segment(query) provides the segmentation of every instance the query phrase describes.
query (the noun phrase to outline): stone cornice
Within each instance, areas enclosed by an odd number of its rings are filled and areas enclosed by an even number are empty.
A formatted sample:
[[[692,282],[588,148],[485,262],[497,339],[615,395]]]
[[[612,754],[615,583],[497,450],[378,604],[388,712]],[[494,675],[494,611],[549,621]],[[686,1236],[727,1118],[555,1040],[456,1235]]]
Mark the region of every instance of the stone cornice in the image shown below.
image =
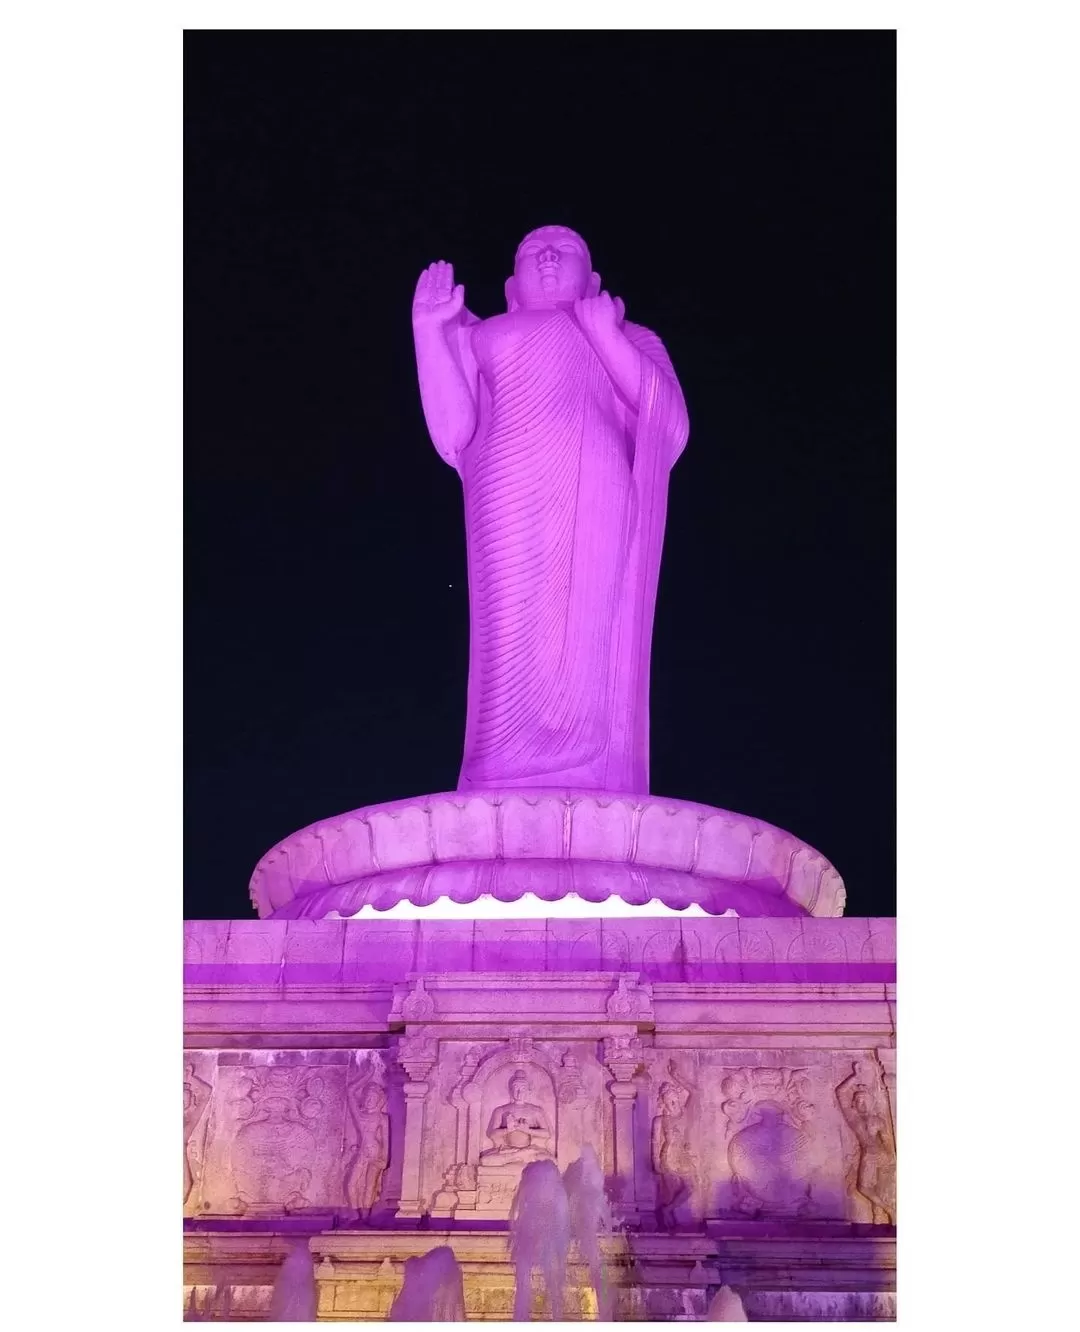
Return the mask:
[[[185,982],[201,986],[268,986],[298,992],[309,985],[342,984],[374,986],[399,984],[412,977],[468,972],[493,975],[504,985],[508,973],[630,973],[646,983],[703,982],[830,984],[894,982],[896,962],[894,918],[724,918],[625,918],[610,919],[493,921],[335,920],[185,921]]]

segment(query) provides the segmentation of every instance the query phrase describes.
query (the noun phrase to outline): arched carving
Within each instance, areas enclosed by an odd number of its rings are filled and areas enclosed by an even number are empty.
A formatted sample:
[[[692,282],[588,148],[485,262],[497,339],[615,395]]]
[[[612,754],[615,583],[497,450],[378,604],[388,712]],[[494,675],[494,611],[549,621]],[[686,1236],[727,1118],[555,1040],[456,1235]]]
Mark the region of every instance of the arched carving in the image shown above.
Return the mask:
[[[557,1085],[561,1067],[555,1053],[535,1044],[530,1037],[512,1037],[506,1044],[499,1047],[477,1062],[471,1076],[455,1090],[467,1107],[469,1119],[465,1161],[470,1164],[478,1164],[483,1144],[482,1137],[485,1126],[482,1122],[481,1107],[486,1087],[491,1080],[512,1066],[534,1066],[541,1080],[546,1077],[546,1085],[541,1081],[542,1090],[549,1091],[553,1109],[552,1113],[557,1116]],[[554,1139],[557,1143],[558,1122],[552,1124]]]
[[[457,1211],[486,1208],[507,1210],[519,1172],[527,1160],[556,1156],[559,1131],[559,1086],[565,1082],[566,1070],[560,1059],[564,1047],[550,1050],[533,1042],[530,1037],[517,1036],[484,1055],[476,1045],[466,1052],[459,1078],[449,1098],[458,1111],[457,1160],[447,1173],[440,1196],[441,1205],[449,1205],[448,1194],[457,1189]],[[489,1090],[505,1079],[497,1107]],[[521,1104],[523,1125],[511,1124],[514,1110]]]

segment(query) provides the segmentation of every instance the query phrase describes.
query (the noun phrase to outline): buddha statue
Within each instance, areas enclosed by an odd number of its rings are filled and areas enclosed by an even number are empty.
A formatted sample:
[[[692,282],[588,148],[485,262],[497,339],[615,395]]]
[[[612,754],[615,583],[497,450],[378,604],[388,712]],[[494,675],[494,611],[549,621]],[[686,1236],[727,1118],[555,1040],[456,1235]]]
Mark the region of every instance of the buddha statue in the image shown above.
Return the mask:
[[[450,264],[438,262],[420,274],[412,314],[422,405],[434,447],[459,473],[464,489],[471,630],[465,749],[458,790],[532,786],[648,793],[648,667],[667,500],[668,473],[688,440],[687,410],[670,361],[657,335],[626,320],[623,302],[603,291],[583,238],[567,228],[547,226],[527,235],[517,250],[513,275],[506,283],[507,312],[482,320],[469,313]]]
[[[520,1069],[510,1077],[509,1088],[510,1100],[494,1109],[489,1121],[487,1135],[495,1146],[481,1153],[480,1160],[483,1165],[515,1164],[554,1158],[550,1148],[552,1132],[547,1116],[541,1107],[527,1100],[530,1087],[527,1075]]]

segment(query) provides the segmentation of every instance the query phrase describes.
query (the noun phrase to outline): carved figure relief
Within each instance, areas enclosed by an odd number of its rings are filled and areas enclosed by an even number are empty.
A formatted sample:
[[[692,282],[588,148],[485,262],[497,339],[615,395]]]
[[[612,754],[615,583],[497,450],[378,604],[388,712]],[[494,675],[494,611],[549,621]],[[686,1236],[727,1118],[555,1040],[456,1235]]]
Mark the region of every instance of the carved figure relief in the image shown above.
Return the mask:
[[[186,1206],[194,1185],[197,1151],[193,1139],[209,1103],[212,1087],[196,1075],[194,1063],[188,1060],[185,1064],[185,1078],[183,1086],[184,1108],[184,1119],[183,1128],[184,1184],[183,1201]]]
[[[658,1095],[659,1113],[653,1118],[651,1138],[652,1166],[657,1178],[657,1222],[663,1229],[670,1229],[676,1224],[677,1210],[689,1200],[693,1186],[695,1163],[690,1147],[686,1110],[690,1095],[689,1088],[673,1080],[662,1083]]]
[[[580,1100],[585,1095],[585,1088],[578,1060],[571,1049],[567,1049],[561,1060],[557,1077],[557,1093],[560,1103],[570,1105]]]
[[[510,1100],[494,1108],[487,1127],[487,1136],[495,1146],[480,1153],[480,1161],[485,1164],[521,1164],[540,1159],[553,1159],[552,1147],[553,1131],[543,1108],[528,1099],[531,1090],[529,1078],[522,1068],[511,1074],[508,1085]]]
[[[292,1210],[310,1205],[307,1190],[312,1178],[312,1161],[316,1151],[316,1137],[309,1125],[323,1110],[324,1079],[302,1068],[271,1067],[255,1070],[240,1081],[240,1095],[232,1105],[241,1124],[232,1143],[231,1160],[235,1194],[231,1202],[233,1211],[243,1212],[252,1208]]]
[[[855,1160],[848,1174],[848,1188],[868,1205],[872,1224],[895,1224],[896,1208],[896,1151],[883,1073],[877,1059],[865,1058],[854,1062],[853,1072],[838,1085],[835,1093],[842,1115],[856,1142]]]
[[[813,1136],[809,1129],[815,1113],[807,1070],[768,1067],[735,1071],[723,1079],[720,1089],[725,1098],[721,1107],[730,1136],[727,1153],[732,1176],[735,1204],[740,1211],[755,1215],[809,1215],[816,1210],[812,1195],[814,1173]]]
[[[345,1092],[354,1139],[346,1160],[345,1191],[348,1204],[360,1220],[368,1219],[380,1196],[384,1174],[389,1163],[389,1122],[386,1088],[374,1077],[351,1084]]]
[[[534,1043],[529,1036],[515,1035],[496,1048],[470,1047],[465,1055],[449,1100],[457,1112],[453,1166],[437,1166],[442,1181],[435,1206],[443,1216],[451,1209],[456,1217],[478,1209],[507,1214],[524,1165],[537,1160],[555,1160],[559,1107],[581,1081],[574,1059],[566,1062],[567,1049],[551,1050]]]

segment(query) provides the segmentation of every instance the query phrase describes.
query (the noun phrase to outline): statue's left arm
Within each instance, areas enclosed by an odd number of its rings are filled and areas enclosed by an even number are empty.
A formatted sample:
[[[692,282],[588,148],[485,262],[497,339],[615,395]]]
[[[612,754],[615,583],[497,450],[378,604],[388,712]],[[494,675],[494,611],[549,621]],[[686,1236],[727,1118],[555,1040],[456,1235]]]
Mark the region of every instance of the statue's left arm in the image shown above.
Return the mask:
[[[671,362],[659,338],[648,329],[623,321],[623,303],[603,293],[598,297],[579,300],[575,305],[575,314],[582,329],[611,379],[618,394],[633,412],[639,412],[642,386],[646,369],[662,377],[673,399],[669,416],[670,441],[672,448],[670,460],[673,464],[685,446],[690,431],[685,401]]]
[[[841,1082],[835,1089],[835,1096],[845,1122],[854,1130],[859,1121],[853,1105],[854,1097],[859,1088],[858,1080],[859,1074],[856,1070]]]

